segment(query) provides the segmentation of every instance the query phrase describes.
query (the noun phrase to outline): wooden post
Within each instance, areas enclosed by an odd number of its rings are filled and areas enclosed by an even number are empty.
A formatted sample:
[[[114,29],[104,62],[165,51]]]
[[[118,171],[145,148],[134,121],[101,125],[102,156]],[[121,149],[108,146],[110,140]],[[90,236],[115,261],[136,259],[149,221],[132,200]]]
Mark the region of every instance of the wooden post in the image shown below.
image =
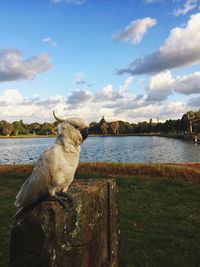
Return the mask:
[[[72,195],[72,204],[67,212],[60,204],[55,201],[44,201],[32,208],[25,211],[14,223],[11,234],[10,253],[10,267],[25,267],[29,266],[34,267],[83,267],[118,266],[118,240],[119,234],[118,215],[116,185],[113,180],[99,180],[91,181],[75,181],[68,192]]]

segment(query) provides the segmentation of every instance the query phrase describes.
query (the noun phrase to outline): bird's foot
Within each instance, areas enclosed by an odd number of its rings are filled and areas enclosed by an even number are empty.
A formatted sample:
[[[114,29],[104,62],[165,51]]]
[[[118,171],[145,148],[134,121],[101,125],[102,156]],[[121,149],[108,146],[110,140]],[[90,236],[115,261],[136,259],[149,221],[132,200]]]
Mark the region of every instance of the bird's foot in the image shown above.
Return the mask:
[[[60,204],[61,204],[62,207],[67,211],[69,211],[69,205],[67,201],[66,202],[67,199],[57,195],[56,193],[55,195],[48,199],[51,200],[55,200]]]
[[[65,192],[61,191],[62,192],[57,192],[56,195],[61,198],[65,201],[67,201],[70,205],[71,207],[73,203],[73,201],[72,197],[69,193]]]
[[[67,193],[63,192],[58,192],[53,196],[48,199],[51,200],[55,200],[60,204],[68,211],[69,209],[70,206],[71,208],[73,204],[71,195]]]

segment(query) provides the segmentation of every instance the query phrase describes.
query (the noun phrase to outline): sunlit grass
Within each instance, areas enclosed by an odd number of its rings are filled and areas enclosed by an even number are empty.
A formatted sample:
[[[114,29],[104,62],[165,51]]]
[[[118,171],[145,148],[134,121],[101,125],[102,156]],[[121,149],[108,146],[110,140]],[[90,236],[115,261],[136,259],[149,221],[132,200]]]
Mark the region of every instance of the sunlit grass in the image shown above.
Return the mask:
[[[119,200],[120,210],[121,232],[122,241],[120,266],[183,266],[181,267],[197,266],[200,261],[200,202],[199,185],[188,184],[166,180],[145,181],[140,179],[125,179],[121,178],[118,180],[119,188]]]
[[[135,163],[117,163],[97,162],[92,163],[81,163],[79,166],[78,171],[82,173],[94,173],[98,174],[114,176],[118,175],[129,176],[135,176],[144,178],[149,179],[155,179],[159,178],[173,180],[184,180],[190,182],[195,182],[200,183],[200,164],[194,168],[192,168],[192,164],[190,167],[179,164],[157,164]]]
[[[75,178],[84,179],[92,178],[94,179],[111,177],[116,179],[119,191],[118,194],[120,217],[121,241],[121,247],[120,266],[160,266],[164,267],[173,266],[179,266],[183,267],[198,266],[200,258],[200,169],[196,168],[180,166],[157,164],[127,164],[81,163]],[[9,242],[11,221],[11,217],[15,211],[13,204],[15,196],[22,183],[28,176],[32,169],[32,165],[23,165],[19,166],[0,166],[0,262],[0,266],[7,266],[9,253]]]

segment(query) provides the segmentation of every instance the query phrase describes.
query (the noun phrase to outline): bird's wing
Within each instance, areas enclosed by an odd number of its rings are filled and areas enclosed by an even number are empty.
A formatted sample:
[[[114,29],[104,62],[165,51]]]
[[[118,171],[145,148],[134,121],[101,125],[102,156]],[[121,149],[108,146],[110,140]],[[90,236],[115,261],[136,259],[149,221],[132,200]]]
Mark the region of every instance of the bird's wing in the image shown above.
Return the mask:
[[[56,145],[55,145],[50,148],[44,152],[42,154],[38,160],[34,168],[32,173],[22,186],[19,192],[16,197],[16,200],[15,205],[19,207],[25,207],[33,204],[38,201],[42,198],[49,194],[49,189],[54,186],[53,182],[53,178],[55,175],[57,171],[59,159],[58,149],[57,149]]]

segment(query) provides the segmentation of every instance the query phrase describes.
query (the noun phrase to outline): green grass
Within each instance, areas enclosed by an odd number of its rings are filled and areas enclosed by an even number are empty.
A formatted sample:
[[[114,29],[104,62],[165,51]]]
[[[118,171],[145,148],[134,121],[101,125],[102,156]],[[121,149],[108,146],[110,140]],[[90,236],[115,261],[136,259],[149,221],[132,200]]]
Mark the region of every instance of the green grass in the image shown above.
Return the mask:
[[[189,267],[190,266],[199,266],[200,258],[200,186],[165,180],[147,181],[135,178],[131,179],[125,179],[121,178],[117,180],[119,185],[119,199],[122,241],[121,266],[160,266],[164,267],[175,266]]]
[[[11,173],[5,174],[7,173],[0,173],[0,266],[4,267],[8,265],[9,249],[9,245],[10,231],[12,223],[11,217],[13,216],[16,210],[13,204],[16,194],[21,185],[25,179],[25,175],[22,174],[24,173],[19,174]]]
[[[156,179],[146,179],[138,178],[130,175],[126,178],[118,173],[115,178],[118,186],[118,195],[120,216],[121,242],[121,246],[120,267],[135,267],[133,266],[149,267],[153,266],[164,267],[179,266],[181,267],[200,266],[200,183],[189,182],[179,179],[173,180],[156,177]],[[0,262],[0,266],[7,266],[8,262],[9,241],[11,221],[10,219],[16,210],[13,206],[14,198],[19,188],[24,180],[28,175],[30,168],[25,171],[17,171],[16,166],[14,171],[6,172],[0,172]],[[75,178],[83,179],[94,178],[96,179],[109,177],[100,173],[91,173],[88,167],[88,172],[81,173],[80,169]]]

